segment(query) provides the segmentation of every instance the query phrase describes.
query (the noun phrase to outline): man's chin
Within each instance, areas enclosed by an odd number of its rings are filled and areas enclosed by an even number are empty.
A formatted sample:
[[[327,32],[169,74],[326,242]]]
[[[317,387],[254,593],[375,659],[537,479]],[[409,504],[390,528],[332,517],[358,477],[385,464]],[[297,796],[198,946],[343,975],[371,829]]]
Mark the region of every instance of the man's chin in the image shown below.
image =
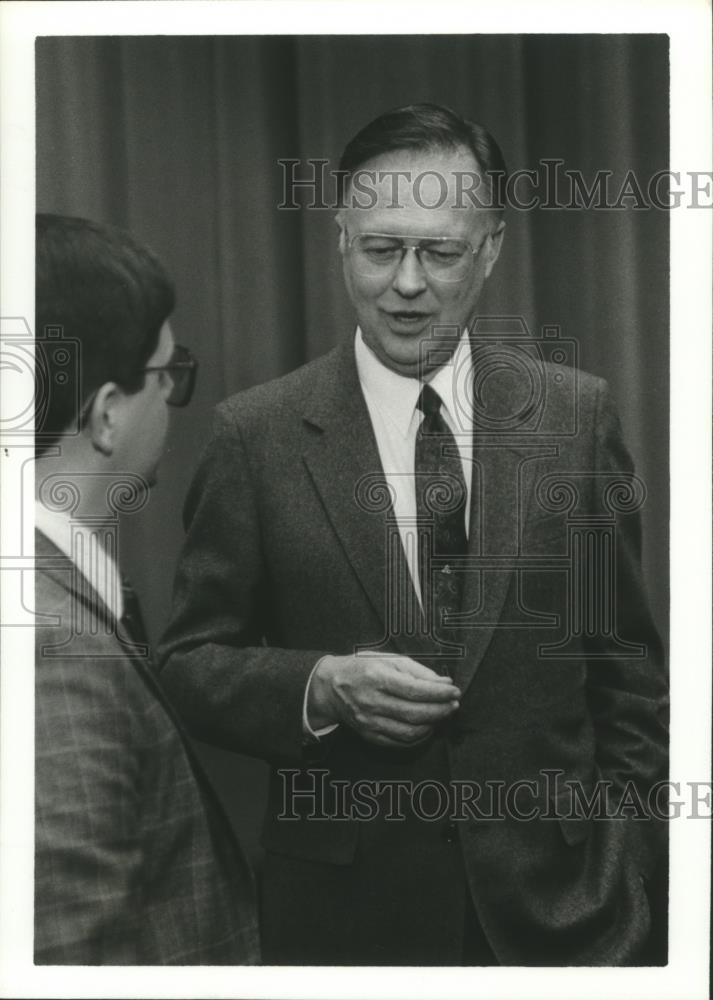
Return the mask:
[[[419,335],[407,338],[395,337],[389,338],[388,349],[383,352],[381,359],[386,365],[401,374],[410,377],[421,378],[443,366],[450,358],[457,345],[457,341],[445,343],[442,339],[434,337],[430,327]]]
[[[414,356],[412,352],[381,352],[378,356],[380,361],[391,370],[405,377],[419,378],[423,372],[424,368],[419,355]]]

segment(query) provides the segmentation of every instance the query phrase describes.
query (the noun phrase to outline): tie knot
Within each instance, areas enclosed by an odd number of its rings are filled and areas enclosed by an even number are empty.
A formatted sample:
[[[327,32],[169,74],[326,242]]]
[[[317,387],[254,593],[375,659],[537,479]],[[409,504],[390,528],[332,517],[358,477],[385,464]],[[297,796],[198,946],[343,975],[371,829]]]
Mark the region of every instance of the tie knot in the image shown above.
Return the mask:
[[[417,408],[421,410],[426,416],[434,415],[438,413],[442,404],[442,400],[438,393],[428,384],[424,384],[417,402]]]

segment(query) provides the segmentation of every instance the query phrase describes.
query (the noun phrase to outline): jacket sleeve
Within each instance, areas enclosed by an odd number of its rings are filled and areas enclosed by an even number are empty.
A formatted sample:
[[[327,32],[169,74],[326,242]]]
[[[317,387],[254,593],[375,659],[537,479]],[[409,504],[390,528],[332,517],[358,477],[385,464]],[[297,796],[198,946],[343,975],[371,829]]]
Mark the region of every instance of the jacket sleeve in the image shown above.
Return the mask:
[[[616,638],[623,644],[630,644],[631,656],[606,655],[597,641],[589,640],[587,682],[588,701],[595,728],[597,761],[602,777],[612,783],[612,798],[626,816],[625,803],[629,803],[629,816],[640,815],[639,803],[643,805],[648,818],[633,820],[634,835],[642,872],[649,872],[665,841],[665,823],[651,818],[651,789],[668,778],[668,680],[663,646],[648,606],[641,565],[641,529],[639,508],[628,512],[625,486],[616,513],[615,536],[615,570],[609,595]],[[620,424],[607,385],[600,383],[595,420],[595,511],[599,514],[603,484],[632,478],[633,464],[622,438]],[[663,800],[657,808],[666,809]]]
[[[85,644],[90,656],[61,659],[43,657],[43,643],[53,641],[48,629],[37,629],[36,700],[35,962],[39,964],[135,964],[140,961],[141,944],[135,923],[141,897],[140,783],[141,773],[136,726],[140,725],[141,709],[135,699],[130,676],[116,660],[91,658],[90,643]]]
[[[186,536],[175,580],[172,619],[159,651],[163,684],[193,735],[202,740],[275,763],[304,761],[311,753],[303,737],[302,716],[305,688],[314,665],[328,650],[295,650],[266,645],[270,612],[268,569],[263,555],[258,492],[238,425],[218,408],[213,433],[187,497],[184,513]]]

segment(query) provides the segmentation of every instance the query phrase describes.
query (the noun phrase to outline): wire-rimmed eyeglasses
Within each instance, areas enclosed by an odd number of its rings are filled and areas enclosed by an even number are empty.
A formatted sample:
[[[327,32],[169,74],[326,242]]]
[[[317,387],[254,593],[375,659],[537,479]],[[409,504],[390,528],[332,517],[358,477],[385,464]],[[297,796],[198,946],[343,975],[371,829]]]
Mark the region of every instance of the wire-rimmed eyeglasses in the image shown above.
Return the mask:
[[[475,249],[469,240],[447,236],[405,237],[390,234],[360,233],[347,238],[346,248],[355,271],[365,277],[388,277],[400,266],[408,250],[412,250],[424,271],[431,279],[447,282],[458,282],[467,277],[475,258],[491,233],[487,233]]]

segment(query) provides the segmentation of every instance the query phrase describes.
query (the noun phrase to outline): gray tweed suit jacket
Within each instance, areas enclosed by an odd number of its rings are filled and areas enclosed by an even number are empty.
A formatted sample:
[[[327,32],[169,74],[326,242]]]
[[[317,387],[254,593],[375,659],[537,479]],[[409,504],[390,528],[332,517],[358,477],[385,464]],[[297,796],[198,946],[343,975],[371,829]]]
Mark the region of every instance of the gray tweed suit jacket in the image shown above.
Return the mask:
[[[216,408],[214,431],[185,504],[187,536],[177,575],[173,620],[162,644],[162,678],[191,731],[201,739],[262,758],[274,765],[262,841],[267,853],[261,886],[264,960],[308,964],[460,964],[463,951],[464,915],[468,895],[496,960],[504,965],[624,964],[637,961],[651,925],[645,882],[661,862],[662,824],[651,819],[648,792],[667,772],[667,685],[661,645],[643,593],[636,483],[605,382],[561,365],[540,365],[541,393],[530,406],[527,366],[493,366],[477,402],[469,546],[454,676],[463,693],[460,710],[425,746],[397,751],[377,749],[344,725],[315,749],[302,738],[302,701],[308,677],[319,657],[370,646],[438,665],[438,644],[397,609],[415,602],[389,499],[350,341],[284,378],[236,395]],[[353,792],[358,781],[373,791],[386,781],[434,782],[481,792],[472,808],[442,816],[431,802],[416,815],[389,819],[387,807],[346,811],[336,799],[337,782]],[[611,814],[633,788],[645,807],[641,818],[602,816],[577,806],[576,789],[589,800],[607,781]],[[491,807],[498,788],[516,789],[505,810]],[[286,805],[285,792],[297,787],[308,793]]]

